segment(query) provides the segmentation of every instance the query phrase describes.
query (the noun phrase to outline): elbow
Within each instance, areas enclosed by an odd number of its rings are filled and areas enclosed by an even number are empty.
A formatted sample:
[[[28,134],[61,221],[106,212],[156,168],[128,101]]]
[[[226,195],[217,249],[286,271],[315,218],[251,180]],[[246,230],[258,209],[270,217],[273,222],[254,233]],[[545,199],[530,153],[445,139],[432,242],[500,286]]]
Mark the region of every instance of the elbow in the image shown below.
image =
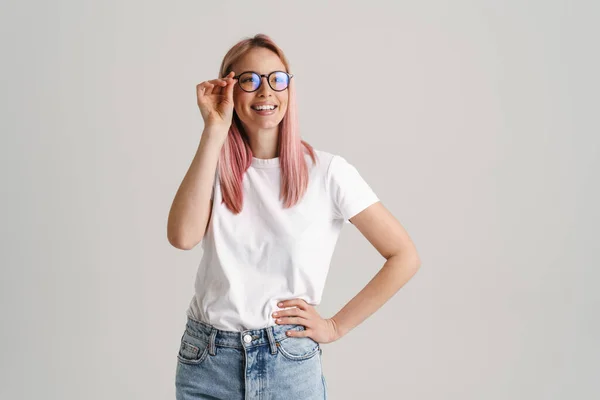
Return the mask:
[[[402,264],[408,268],[414,269],[416,272],[421,266],[421,260],[417,252],[414,248],[409,249],[405,249],[394,254],[392,256],[397,257],[402,260]]]
[[[415,248],[414,253],[414,262],[417,269],[421,267],[421,261],[420,257],[418,253]]]
[[[410,265],[416,269],[419,269],[421,265],[421,260],[419,254],[415,245],[411,242],[409,246],[404,246],[402,251],[401,252],[401,253],[406,255],[404,256],[411,261],[406,261],[411,264]]]
[[[414,248],[413,253],[411,259],[412,259],[412,263],[415,269],[418,270],[421,266],[421,260],[417,251]]]
[[[190,250],[194,248],[200,241],[201,240],[193,241],[187,240],[184,238],[179,237],[174,235],[169,235],[168,233],[167,238],[170,244],[174,247],[181,250]]]
[[[201,238],[196,240],[193,236],[192,232],[189,232],[184,229],[176,224],[169,218],[167,225],[167,239],[170,244],[174,247],[181,250],[191,250],[200,242]]]

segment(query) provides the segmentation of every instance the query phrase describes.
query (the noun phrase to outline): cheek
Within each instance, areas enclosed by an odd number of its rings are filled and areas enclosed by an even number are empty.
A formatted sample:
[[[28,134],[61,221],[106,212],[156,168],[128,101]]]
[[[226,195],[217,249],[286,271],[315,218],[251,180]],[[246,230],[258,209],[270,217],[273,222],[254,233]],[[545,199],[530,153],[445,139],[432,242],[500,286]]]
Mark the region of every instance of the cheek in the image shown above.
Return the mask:
[[[247,108],[247,105],[249,108],[249,103],[245,100],[243,95],[234,93],[233,97],[234,107],[234,108],[238,113],[243,110]]]
[[[242,103],[242,97],[239,93],[234,90],[233,97],[234,106],[237,106]]]
[[[288,97],[286,96],[287,97],[279,98],[279,103],[281,107],[282,111],[283,111],[287,110],[288,102]]]

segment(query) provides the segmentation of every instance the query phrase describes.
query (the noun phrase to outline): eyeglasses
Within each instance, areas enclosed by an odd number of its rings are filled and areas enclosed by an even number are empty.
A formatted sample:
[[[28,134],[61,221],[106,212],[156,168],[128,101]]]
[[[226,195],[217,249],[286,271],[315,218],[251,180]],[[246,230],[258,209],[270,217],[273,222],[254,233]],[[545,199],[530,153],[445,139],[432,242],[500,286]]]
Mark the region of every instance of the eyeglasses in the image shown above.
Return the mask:
[[[252,71],[247,71],[233,77],[233,79],[238,79],[238,83],[241,89],[247,92],[253,92],[260,88],[262,81],[262,77],[266,77],[269,85],[274,91],[280,92],[288,88],[290,80],[295,75],[289,74],[283,71],[273,71],[267,75],[265,74],[260,75]]]

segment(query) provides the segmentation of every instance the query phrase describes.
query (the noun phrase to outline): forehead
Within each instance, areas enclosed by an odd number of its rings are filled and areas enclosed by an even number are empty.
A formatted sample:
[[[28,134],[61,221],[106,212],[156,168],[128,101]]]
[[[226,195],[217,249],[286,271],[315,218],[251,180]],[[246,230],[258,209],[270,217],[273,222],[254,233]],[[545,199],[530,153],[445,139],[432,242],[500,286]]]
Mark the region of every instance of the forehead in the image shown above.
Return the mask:
[[[267,74],[276,70],[283,71],[287,71],[280,58],[275,53],[268,49],[262,48],[254,48],[248,52],[235,63],[232,68],[237,74],[246,71],[253,71],[262,74]]]

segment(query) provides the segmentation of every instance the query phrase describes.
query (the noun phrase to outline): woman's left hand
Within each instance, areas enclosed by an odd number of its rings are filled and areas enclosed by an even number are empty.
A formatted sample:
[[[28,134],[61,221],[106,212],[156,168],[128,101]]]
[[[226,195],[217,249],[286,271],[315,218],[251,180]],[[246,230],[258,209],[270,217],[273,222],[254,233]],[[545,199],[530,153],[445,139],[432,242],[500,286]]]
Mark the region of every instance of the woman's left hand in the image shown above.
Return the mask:
[[[277,304],[280,308],[295,307],[284,310],[279,310],[273,313],[273,317],[278,325],[291,324],[297,324],[305,326],[305,330],[301,331],[291,330],[287,331],[287,336],[292,337],[309,337],[319,343],[329,343],[339,339],[341,335],[336,323],[333,319],[323,319],[317,312],[315,308],[304,300],[299,298],[283,301]]]

